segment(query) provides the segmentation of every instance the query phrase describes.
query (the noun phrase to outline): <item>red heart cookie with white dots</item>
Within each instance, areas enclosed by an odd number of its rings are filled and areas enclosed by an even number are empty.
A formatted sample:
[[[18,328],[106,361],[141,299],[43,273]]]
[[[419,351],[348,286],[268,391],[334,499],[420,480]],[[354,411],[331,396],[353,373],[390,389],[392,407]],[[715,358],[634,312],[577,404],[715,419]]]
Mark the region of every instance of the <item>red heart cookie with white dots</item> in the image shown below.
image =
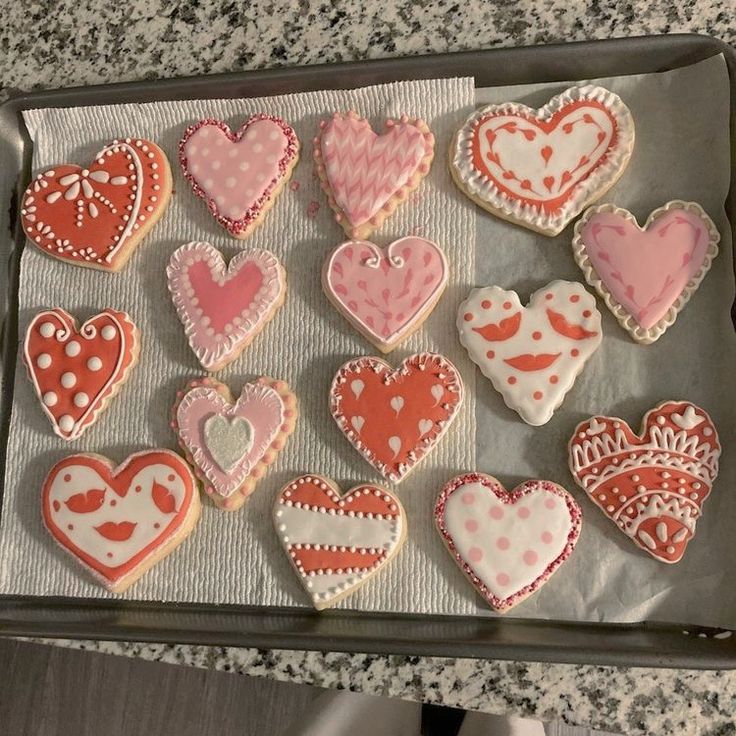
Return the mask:
[[[163,213],[170,199],[172,182],[168,161],[162,150],[152,142],[141,139],[127,138],[123,140],[115,140],[100,151],[92,164],[85,168],[70,164],[60,164],[37,175],[23,195],[21,218],[28,239],[49,255],[74,264],[117,272],[127,261],[134,249]]]
[[[500,612],[507,611],[538,590],[569,557],[578,541],[582,524],[582,512],[573,498],[565,489],[549,481],[537,480],[526,481],[509,493],[493,476],[477,473],[468,473],[454,478],[444,487],[435,505],[435,521],[445,544],[462,571],[491,607]]]

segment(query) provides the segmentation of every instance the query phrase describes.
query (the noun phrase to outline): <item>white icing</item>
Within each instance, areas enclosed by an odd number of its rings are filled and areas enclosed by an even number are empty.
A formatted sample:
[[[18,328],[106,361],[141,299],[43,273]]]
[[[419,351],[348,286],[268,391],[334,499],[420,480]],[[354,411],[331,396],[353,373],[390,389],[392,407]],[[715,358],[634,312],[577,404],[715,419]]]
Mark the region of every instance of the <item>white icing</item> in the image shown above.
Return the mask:
[[[403,397],[399,396],[395,396],[391,398],[390,403],[391,408],[397,413],[397,417],[404,405],[404,401]]]
[[[79,392],[75,394],[73,401],[75,405],[80,408],[86,407],[89,403],[89,396],[84,392]]]
[[[67,343],[65,347],[65,354],[70,357],[75,357],[81,352],[81,348],[80,344],[76,340],[72,340]]]
[[[103,364],[100,358],[96,356],[91,356],[87,361],[87,368],[91,371],[95,372],[100,370]]]
[[[67,432],[71,432],[74,427],[74,422],[73,418],[69,415],[62,415],[59,420],[59,426],[62,431]]]
[[[73,387],[76,385],[77,381],[76,375],[72,372],[64,372],[61,377],[61,384],[63,387],[68,389]]]
[[[46,369],[51,366],[52,362],[51,356],[47,353],[42,353],[37,357],[36,365],[41,369]]]
[[[683,414],[675,413],[671,415],[672,420],[676,425],[685,430],[689,430],[693,429],[705,421],[705,417],[698,414],[697,413],[692,405],[688,405]]]
[[[247,418],[238,416],[226,417],[219,414],[213,414],[204,423],[203,437],[206,447],[216,464],[225,472],[229,472],[240,463],[252,448],[254,439],[254,430]]]
[[[43,404],[48,407],[52,407],[57,404],[58,400],[58,396],[55,392],[49,391],[44,394],[42,398]]]
[[[356,398],[359,398],[364,388],[364,382],[359,379],[354,379],[351,384],[351,389]]]
[[[110,325],[106,325],[106,326],[102,328],[101,335],[104,340],[110,341],[116,338],[117,332],[114,327]]]
[[[46,322],[40,325],[39,331],[41,335],[45,338],[49,338],[53,336],[56,328],[54,324],[50,322]]]
[[[429,419],[421,419],[418,423],[418,427],[420,435],[423,435],[431,431],[434,425],[433,421]]]
[[[394,435],[388,438],[388,443],[389,447],[394,454],[394,458],[397,456],[401,448],[401,441],[400,437]]]

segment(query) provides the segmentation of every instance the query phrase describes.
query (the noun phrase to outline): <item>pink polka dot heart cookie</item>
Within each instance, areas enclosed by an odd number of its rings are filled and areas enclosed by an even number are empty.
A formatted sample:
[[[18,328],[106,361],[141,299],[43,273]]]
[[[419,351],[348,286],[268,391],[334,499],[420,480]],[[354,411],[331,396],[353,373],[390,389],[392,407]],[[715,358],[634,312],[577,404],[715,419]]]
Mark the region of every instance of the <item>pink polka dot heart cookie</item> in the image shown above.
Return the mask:
[[[241,239],[249,235],[270,208],[288,180],[298,160],[299,142],[293,128],[280,118],[264,114],[257,114],[250,118],[234,134],[225,122],[214,119],[204,119],[187,128],[179,144],[179,159],[185,176],[190,183],[195,194],[205,200],[211,213],[230,234]]]
[[[435,520],[440,534],[449,551],[465,575],[490,606],[500,612],[505,612],[541,588],[561,565],[569,558],[579,538],[582,522],[581,509],[570,494],[558,484],[542,480],[528,480],[509,492],[494,477],[479,473],[468,473],[453,478],[443,489],[435,505]]]

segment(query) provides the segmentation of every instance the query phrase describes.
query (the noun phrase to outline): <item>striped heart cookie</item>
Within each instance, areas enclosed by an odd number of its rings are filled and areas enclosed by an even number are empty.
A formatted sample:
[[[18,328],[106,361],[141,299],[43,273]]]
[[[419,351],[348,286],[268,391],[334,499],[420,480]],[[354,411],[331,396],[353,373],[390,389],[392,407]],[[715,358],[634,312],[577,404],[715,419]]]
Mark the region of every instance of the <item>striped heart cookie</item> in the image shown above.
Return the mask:
[[[274,509],[274,522],[277,533],[299,578],[318,610],[330,607],[359,587],[391,561],[406,538],[407,528],[405,512],[399,500],[387,490],[371,484],[360,485],[343,494],[331,480],[317,475],[305,475],[295,479],[285,486],[278,495]]]

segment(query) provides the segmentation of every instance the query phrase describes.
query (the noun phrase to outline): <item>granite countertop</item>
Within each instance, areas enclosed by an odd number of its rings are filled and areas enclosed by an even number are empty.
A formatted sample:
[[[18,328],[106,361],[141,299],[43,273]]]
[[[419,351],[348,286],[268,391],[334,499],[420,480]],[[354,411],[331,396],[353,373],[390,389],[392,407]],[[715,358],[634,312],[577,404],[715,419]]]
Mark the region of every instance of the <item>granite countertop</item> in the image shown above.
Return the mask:
[[[113,6],[102,1],[46,0],[6,7],[0,37],[0,79],[3,98],[13,89],[26,90],[328,62],[633,35],[684,32],[707,33],[732,43],[736,40],[736,20],[727,0],[686,0],[675,5],[663,0],[575,3],[564,0],[506,0],[488,4],[482,0],[384,3],[367,0],[359,10],[347,2],[282,2],[236,3],[223,0],[136,0]],[[152,644],[56,641],[62,645],[154,660],[438,703],[496,713],[510,713],[591,726],[615,732],[730,734],[736,705],[736,673],[635,669],[474,660],[222,648]]]

